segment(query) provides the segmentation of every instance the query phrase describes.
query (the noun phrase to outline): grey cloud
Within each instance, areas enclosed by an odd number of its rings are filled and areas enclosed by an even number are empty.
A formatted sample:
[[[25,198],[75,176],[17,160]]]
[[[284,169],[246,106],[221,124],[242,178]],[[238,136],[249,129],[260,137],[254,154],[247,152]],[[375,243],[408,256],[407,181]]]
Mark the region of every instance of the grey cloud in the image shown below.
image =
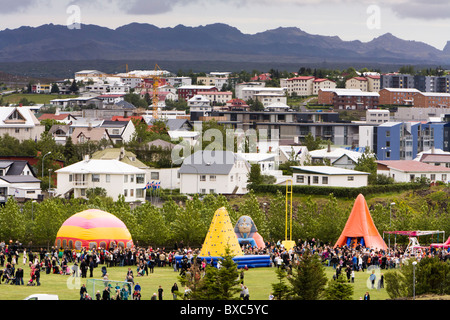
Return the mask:
[[[0,14],[5,14],[23,11],[32,6],[37,4],[40,1],[36,0],[24,0],[20,1],[10,0],[0,0],[0,5],[1,11],[0,9]]]

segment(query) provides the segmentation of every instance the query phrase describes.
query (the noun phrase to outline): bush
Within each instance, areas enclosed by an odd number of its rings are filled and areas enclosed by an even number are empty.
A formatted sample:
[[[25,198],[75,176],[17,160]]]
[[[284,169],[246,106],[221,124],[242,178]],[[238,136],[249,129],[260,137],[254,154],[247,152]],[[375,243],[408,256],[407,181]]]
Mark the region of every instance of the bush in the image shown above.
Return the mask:
[[[371,185],[364,187],[357,188],[343,187],[331,187],[299,185],[293,185],[292,191],[296,194],[313,195],[327,195],[332,194],[338,198],[354,198],[361,194],[365,196],[376,194],[392,192],[399,192],[409,190],[416,190],[422,188],[424,185],[417,183],[395,183],[397,184],[379,185]],[[274,185],[262,184],[251,187],[257,193],[275,193],[278,191],[285,193],[286,185]]]

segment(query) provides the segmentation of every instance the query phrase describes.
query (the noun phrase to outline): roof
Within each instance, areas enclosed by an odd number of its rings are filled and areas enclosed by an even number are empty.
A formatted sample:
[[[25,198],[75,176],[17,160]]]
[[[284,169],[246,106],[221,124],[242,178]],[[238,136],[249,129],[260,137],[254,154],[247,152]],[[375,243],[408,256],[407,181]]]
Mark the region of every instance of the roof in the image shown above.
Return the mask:
[[[315,79],[315,77],[311,76],[296,76],[298,77],[294,77],[287,79],[288,81],[295,80],[308,80]]]
[[[247,161],[251,163],[255,162],[264,161],[274,161],[275,159],[276,154],[272,153],[237,153],[237,155],[241,157]]]
[[[95,141],[99,141],[104,138],[105,134],[107,135],[108,134],[106,129],[104,128],[96,127],[92,128],[80,127],[76,127],[73,131],[72,136],[71,136],[74,143],[77,143],[77,137],[81,134],[82,134],[90,140]]]
[[[91,159],[102,160],[118,160],[124,163],[140,168],[147,168],[148,166],[138,159],[133,152],[124,150],[124,155],[121,159],[121,148],[107,148],[96,152],[92,155]]]
[[[175,147],[177,145],[163,140],[161,139],[157,139],[153,141],[152,141],[147,144],[150,147],[154,146],[156,147],[160,147],[164,149],[165,148],[171,149]]]
[[[337,148],[333,149],[332,148],[330,152],[328,152],[328,148],[324,148],[322,149],[314,150],[309,152],[311,158],[322,158],[337,159],[343,156],[344,155],[346,155],[351,159],[357,163],[358,159],[362,156],[362,153],[350,150],[348,150],[344,148]]]
[[[391,92],[397,92],[414,93],[420,93],[420,91],[416,89],[412,88],[384,88],[381,90],[385,90]]]
[[[294,169],[294,172],[298,172],[313,173],[327,175],[370,175],[368,174],[370,173],[353,170],[345,169],[337,167],[329,166],[292,166],[290,167]]]
[[[90,160],[84,160],[60,169],[56,170],[56,173],[77,173],[86,174],[90,173],[99,174],[145,174],[146,171],[144,170],[117,160],[88,159]]]
[[[317,78],[312,82],[322,82],[326,81],[335,82],[335,81],[325,78]]]
[[[450,154],[423,154],[420,161],[425,163],[429,162],[433,163],[442,162],[450,162]]]
[[[202,150],[204,151],[199,151],[191,155],[184,160],[182,165],[179,170],[179,174],[209,174],[228,175],[237,160],[245,160],[238,155],[230,151],[208,150]],[[247,162],[247,167],[249,171],[249,164]]]
[[[67,114],[57,114],[59,115],[48,113],[44,113],[37,119],[41,120],[50,119],[59,120],[63,120],[67,118],[71,117],[71,114],[65,113]]]
[[[377,161],[379,164],[384,165],[390,169],[392,169],[404,172],[431,172],[429,173],[436,172],[450,172],[450,168],[448,168],[441,166],[437,166],[413,160],[389,160],[385,161]]]
[[[0,180],[1,179],[9,183],[39,183],[42,181],[31,175],[11,175],[13,176],[8,175],[6,176],[0,176]]]
[[[354,77],[350,79],[349,80],[367,81],[369,81],[364,77]]]
[[[0,127],[16,127],[18,126],[33,127],[40,124],[38,119],[36,118],[31,110],[31,107],[0,107]],[[11,122],[8,121],[8,117],[9,117],[17,110],[19,117],[23,119],[23,123],[18,123],[17,121],[11,120]]]

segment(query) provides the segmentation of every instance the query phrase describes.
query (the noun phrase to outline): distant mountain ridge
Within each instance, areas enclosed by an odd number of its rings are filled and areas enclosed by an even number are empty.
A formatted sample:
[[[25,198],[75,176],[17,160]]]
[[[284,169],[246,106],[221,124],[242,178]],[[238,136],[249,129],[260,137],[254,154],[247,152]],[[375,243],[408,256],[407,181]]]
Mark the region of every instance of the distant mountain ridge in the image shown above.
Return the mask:
[[[114,29],[93,25],[82,25],[80,29],[70,29],[65,26],[48,24],[37,27],[21,27],[17,29],[0,31],[0,62],[44,61],[95,60],[134,60],[157,59],[182,61],[203,60],[207,61],[220,60],[224,61],[281,62],[350,62],[432,64],[450,64],[450,41],[444,49],[440,50],[422,42],[402,40],[388,33],[367,42],[356,41],[343,41],[337,36],[312,35],[294,27],[282,27],[254,34],[245,34],[236,28],[225,24],[218,23],[195,27],[180,25],[170,28],[160,28],[150,24],[140,23],[132,23]]]

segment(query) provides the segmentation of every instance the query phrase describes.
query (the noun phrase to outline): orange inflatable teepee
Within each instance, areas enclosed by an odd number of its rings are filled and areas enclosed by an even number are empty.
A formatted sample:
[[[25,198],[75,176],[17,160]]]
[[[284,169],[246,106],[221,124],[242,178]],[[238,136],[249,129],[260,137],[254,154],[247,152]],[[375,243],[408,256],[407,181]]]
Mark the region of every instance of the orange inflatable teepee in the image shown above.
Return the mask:
[[[387,247],[384,241],[380,235],[371,217],[367,203],[363,195],[359,194],[355,201],[354,205],[346,224],[341,234],[334,247],[347,245],[348,246],[353,246],[359,243],[363,245],[367,248],[387,250]]]

